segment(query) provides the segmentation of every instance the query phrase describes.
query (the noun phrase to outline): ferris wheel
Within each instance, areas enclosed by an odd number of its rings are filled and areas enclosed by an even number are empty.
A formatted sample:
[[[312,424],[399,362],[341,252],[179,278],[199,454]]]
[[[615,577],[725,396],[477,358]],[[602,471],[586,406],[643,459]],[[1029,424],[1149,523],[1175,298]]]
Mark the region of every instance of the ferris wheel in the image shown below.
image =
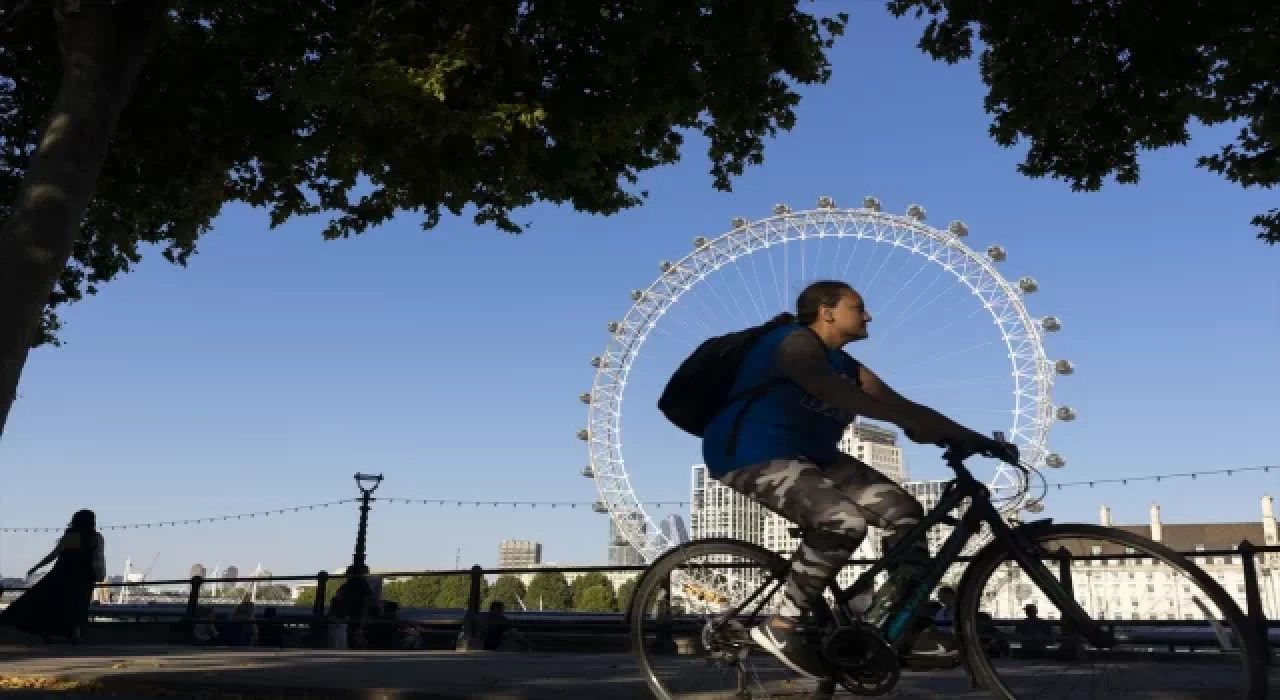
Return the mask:
[[[576,435],[587,444],[590,462],[582,474],[594,480],[600,495],[594,510],[611,515],[618,535],[636,549],[646,561],[652,561],[675,544],[646,512],[624,464],[622,439],[624,393],[642,347],[678,309],[676,304],[725,270],[734,269],[745,282],[744,269],[758,257],[805,244],[836,247],[832,277],[848,281],[867,296],[862,286],[883,279],[888,257],[876,268],[870,253],[877,249],[920,263],[914,274],[889,282],[903,301],[888,323],[887,336],[901,323],[946,296],[969,296],[978,303],[972,315],[951,314],[942,325],[976,325],[965,322],[986,312],[997,331],[984,344],[1004,346],[1011,369],[1006,380],[1005,411],[1011,418],[1007,438],[1019,446],[1025,464],[1034,467],[1063,468],[1065,458],[1049,450],[1049,432],[1054,422],[1075,420],[1074,409],[1053,404],[1054,377],[1075,372],[1070,360],[1049,360],[1042,342],[1046,335],[1060,332],[1063,323],[1055,316],[1032,317],[1022,300],[1040,289],[1035,279],[1024,276],[1011,284],[996,268],[1009,257],[1005,248],[992,244],[979,253],[965,243],[969,228],[961,221],[953,221],[943,230],[926,225],[926,209],[913,203],[902,216],[883,212],[878,198],[865,197],[861,208],[838,208],[832,198],[823,196],[814,210],[794,211],[784,204],[774,205],[772,216],[755,221],[733,217],[731,230],[715,238],[696,237],[692,251],[677,261],[660,263],[661,274],[647,288],[631,292],[632,305],[620,320],[607,323],[610,339],[604,352],[590,361],[596,372],[592,390],[579,396],[588,407],[587,427]],[[1010,516],[1022,509],[1039,512],[1039,500],[1028,499],[1023,473],[1000,464],[988,482],[993,498]],[[767,285],[735,295],[716,295],[725,315],[735,308],[754,325],[785,309],[769,305]],[[841,247],[855,257],[869,259],[861,279],[849,279],[850,263],[839,269]],[[786,257],[780,266],[798,267],[801,278],[818,267]],[[914,281],[928,277],[931,270],[935,281],[919,292],[902,294]],[[780,304],[789,305],[790,298],[777,282]],[[822,248],[818,263],[833,259],[830,248]],[[991,336],[990,325],[977,330]],[[942,292],[933,288],[945,278]]]

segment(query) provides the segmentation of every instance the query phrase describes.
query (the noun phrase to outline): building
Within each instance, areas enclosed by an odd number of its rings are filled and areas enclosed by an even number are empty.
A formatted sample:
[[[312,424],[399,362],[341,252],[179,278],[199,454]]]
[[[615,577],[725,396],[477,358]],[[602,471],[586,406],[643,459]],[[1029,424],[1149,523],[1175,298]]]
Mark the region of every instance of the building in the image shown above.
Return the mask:
[[[678,514],[670,514],[660,524],[660,529],[663,535],[670,544],[675,545],[683,544],[688,542],[690,538],[683,518]]]
[[[206,578],[207,576],[207,568],[198,562],[190,567],[190,577],[195,578],[195,577]]]
[[[769,512],[758,503],[731,489],[708,475],[706,465],[695,465],[692,469],[691,505],[689,527],[689,534],[694,539],[713,537],[732,537],[763,545],[763,532],[765,516]]]
[[[1207,616],[1195,593],[1199,590],[1157,560],[1119,558],[1115,559],[1074,561],[1071,566],[1072,588],[1080,604],[1095,618],[1114,620],[1202,620]],[[1175,524],[1162,522],[1160,505],[1152,504],[1147,525],[1114,525],[1109,507],[1101,506],[1099,523],[1147,537],[1180,552],[1234,552],[1243,540],[1260,545],[1277,544],[1277,528],[1273,497],[1261,498],[1261,520],[1254,522]],[[1010,577],[995,577],[984,592],[984,609],[997,618],[1014,619],[1021,617],[1026,604],[1036,604],[1045,618],[1056,618],[1059,612],[1045,600],[1042,594],[1018,568]],[[1215,579],[1243,610],[1248,610],[1242,559],[1234,553],[1192,556],[1193,561]],[[1264,614],[1272,620],[1280,615],[1280,555],[1271,553],[1256,555],[1255,562]],[[1074,556],[1119,556],[1134,554],[1133,550],[1107,542],[1071,541],[1068,548]]]
[[[897,433],[893,430],[869,423],[855,422],[847,428],[839,444],[840,450],[868,464],[898,483],[904,482],[907,477],[902,450],[897,444]]]
[[[542,563],[542,543],[526,540],[505,540],[500,542],[498,556],[498,568],[505,569],[532,568]]]
[[[609,523],[607,561],[610,566],[640,566],[645,564],[645,560],[639,551],[625,536],[614,517],[609,517]],[[643,513],[635,513],[621,517],[630,517],[642,533],[647,532],[647,522]]]

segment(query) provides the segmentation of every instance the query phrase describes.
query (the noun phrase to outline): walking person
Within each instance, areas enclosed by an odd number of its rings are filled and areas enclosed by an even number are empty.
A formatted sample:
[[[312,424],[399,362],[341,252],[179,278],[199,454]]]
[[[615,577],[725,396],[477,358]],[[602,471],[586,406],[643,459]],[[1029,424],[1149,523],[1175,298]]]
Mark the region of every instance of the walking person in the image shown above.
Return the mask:
[[[80,510],[73,515],[69,525],[52,551],[28,571],[29,578],[52,561],[53,565],[50,571],[0,614],[0,626],[15,628],[50,642],[60,639],[78,643],[89,616],[89,609],[96,584],[106,579],[106,572],[103,537],[96,529],[96,516],[92,510]]]

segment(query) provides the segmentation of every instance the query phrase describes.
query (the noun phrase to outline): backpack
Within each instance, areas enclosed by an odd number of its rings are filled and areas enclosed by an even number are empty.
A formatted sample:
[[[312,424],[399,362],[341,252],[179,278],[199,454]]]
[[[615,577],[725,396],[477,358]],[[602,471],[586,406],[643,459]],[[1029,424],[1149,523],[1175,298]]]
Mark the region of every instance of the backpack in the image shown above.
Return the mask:
[[[773,380],[735,394],[730,394],[738,372],[750,348],[766,334],[780,327],[794,323],[794,316],[784,313],[763,324],[706,340],[683,361],[670,378],[658,401],[658,409],[677,427],[697,437],[702,437],[711,420],[726,406],[743,398],[748,398],[748,404],[760,396],[769,388],[782,380]],[[736,423],[730,443],[734,443],[739,427]]]

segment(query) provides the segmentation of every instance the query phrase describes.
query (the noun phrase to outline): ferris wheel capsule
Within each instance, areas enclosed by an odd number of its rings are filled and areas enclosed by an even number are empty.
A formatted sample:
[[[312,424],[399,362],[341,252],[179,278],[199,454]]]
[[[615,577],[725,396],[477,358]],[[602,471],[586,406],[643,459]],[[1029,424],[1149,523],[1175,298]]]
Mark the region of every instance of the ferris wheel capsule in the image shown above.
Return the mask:
[[[746,227],[749,223],[748,219],[744,217],[739,216],[731,217],[731,225],[733,229],[738,229]]]
[[[596,501],[592,506],[592,510],[597,513],[608,513],[609,511],[607,505],[602,501]]]
[[[1072,362],[1068,360],[1063,359],[1055,361],[1054,366],[1054,370],[1056,374],[1065,376],[1066,375],[1070,375],[1074,373],[1074,366]]]
[[[582,441],[588,441],[590,436],[588,430],[582,429],[576,433],[577,438]]]
[[[828,196],[820,196],[817,201],[818,208],[823,209],[834,209],[836,206],[834,199]]]
[[[1035,514],[1043,512],[1044,508],[1043,504],[1039,501],[1029,501],[1024,507],[1025,511]]]
[[[1068,406],[1061,406],[1056,409],[1055,414],[1058,420],[1066,422],[1074,420],[1077,416],[1077,415],[1074,409]]]
[[[906,214],[908,217],[918,222],[924,222],[927,216],[927,212],[923,206],[916,204],[912,204],[907,207]]]
[[[1002,247],[998,245],[991,245],[986,250],[986,254],[989,259],[994,262],[1004,262],[1007,258],[1007,251]]]
[[[579,400],[584,404],[590,405],[592,402],[592,394],[588,392],[585,392],[579,395]]]
[[[607,324],[607,330],[611,333],[617,333],[621,328],[621,323],[614,321]]]
[[[594,472],[593,468],[589,465],[582,468],[581,474],[583,477],[590,478],[594,478]]]
[[[1054,316],[1044,316],[1040,322],[1041,328],[1046,332],[1053,333],[1061,330],[1062,325],[1059,319]]]
[[[863,208],[876,212],[880,212],[882,209],[880,200],[874,196],[866,196],[863,200]]]
[[[957,238],[963,238],[967,236],[969,232],[967,225],[963,221],[957,220],[953,220],[948,225],[947,231],[953,236]]]
[[[1038,282],[1033,278],[1027,276],[1019,279],[1017,284],[1020,291],[1024,294],[1031,294],[1037,292],[1039,288]]]
[[[1064,458],[1058,454],[1052,453],[1046,456],[1045,461],[1046,466],[1053,468],[1060,468],[1064,467],[1066,463]]]
[[[640,301],[644,299],[649,295],[643,290],[633,290],[630,295],[631,299],[634,301]]]
[[[598,356],[593,356],[590,361],[590,365],[594,368],[598,369],[604,367],[605,365],[604,359]]]
[[[693,239],[693,244],[695,249],[700,249],[704,248],[708,245],[709,241],[706,237],[699,236]]]
[[[783,203],[779,203],[774,205],[773,209],[773,213],[780,216],[785,215],[791,213],[791,208],[787,205]]]

